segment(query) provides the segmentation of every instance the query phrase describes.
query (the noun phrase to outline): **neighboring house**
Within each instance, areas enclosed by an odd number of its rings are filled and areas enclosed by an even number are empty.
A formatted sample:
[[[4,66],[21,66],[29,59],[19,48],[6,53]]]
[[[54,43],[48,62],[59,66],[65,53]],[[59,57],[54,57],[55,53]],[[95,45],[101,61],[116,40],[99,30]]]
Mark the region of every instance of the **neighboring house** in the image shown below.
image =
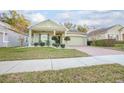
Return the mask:
[[[120,25],[115,25],[113,26],[108,28],[104,28],[95,30],[88,33],[88,40],[93,41],[91,40],[95,40],[108,39],[116,39],[118,41],[124,41],[124,27]]]
[[[79,32],[71,32],[64,26],[60,24],[58,24],[55,22],[50,20],[47,20],[43,21],[37,24],[30,27],[29,30],[29,46],[31,46],[36,42],[42,42],[40,41],[47,43],[48,39],[50,43],[51,46],[54,42],[54,40],[52,40],[52,36],[58,36],[60,44],[66,44],[66,46],[86,46],[87,44],[87,38],[86,34]],[[64,40],[65,36],[69,36],[70,37],[70,41],[66,42]]]
[[[28,41],[26,39],[28,38],[25,34],[17,32],[14,28],[11,28],[13,27],[8,24],[0,21],[0,47],[13,47],[17,46],[26,45],[26,41]]]

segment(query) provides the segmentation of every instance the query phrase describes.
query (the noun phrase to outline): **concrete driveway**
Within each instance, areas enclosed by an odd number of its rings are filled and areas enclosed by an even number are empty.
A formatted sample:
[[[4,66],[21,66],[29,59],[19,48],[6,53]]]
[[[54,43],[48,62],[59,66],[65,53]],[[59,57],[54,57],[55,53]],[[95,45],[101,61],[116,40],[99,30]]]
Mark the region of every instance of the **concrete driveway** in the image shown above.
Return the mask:
[[[115,50],[102,48],[100,47],[95,47],[87,46],[85,47],[74,47],[74,49],[76,49],[80,51],[84,52],[92,56],[97,56],[110,55],[119,55],[124,54],[124,52],[119,51]]]

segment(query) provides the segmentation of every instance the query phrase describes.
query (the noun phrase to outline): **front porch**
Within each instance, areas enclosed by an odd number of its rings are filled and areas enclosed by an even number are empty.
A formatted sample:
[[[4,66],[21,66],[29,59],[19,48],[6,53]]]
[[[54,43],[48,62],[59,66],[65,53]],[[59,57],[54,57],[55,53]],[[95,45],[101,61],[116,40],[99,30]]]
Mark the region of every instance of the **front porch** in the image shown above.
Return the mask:
[[[66,35],[67,29],[63,26],[54,22],[50,20],[45,20],[47,21],[40,22],[40,23],[30,27],[29,30],[29,42],[28,46],[32,46],[35,44],[33,43],[38,43],[42,42],[46,44],[44,45],[53,46],[51,45],[56,42],[53,40],[52,39],[53,35],[54,36],[58,37],[59,40],[58,41],[59,44],[63,44],[64,42],[64,38]]]
[[[49,31],[48,32],[42,31],[32,31],[31,36],[31,46],[35,44],[33,43],[38,43],[42,42],[45,43],[46,46],[53,46],[51,45],[56,42],[53,40],[52,39],[53,35],[54,36],[58,37],[59,41],[58,43],[60,44],[64,43],[64,39],[65,33],[64,32],[60,32],[52,31],[53,32]]]

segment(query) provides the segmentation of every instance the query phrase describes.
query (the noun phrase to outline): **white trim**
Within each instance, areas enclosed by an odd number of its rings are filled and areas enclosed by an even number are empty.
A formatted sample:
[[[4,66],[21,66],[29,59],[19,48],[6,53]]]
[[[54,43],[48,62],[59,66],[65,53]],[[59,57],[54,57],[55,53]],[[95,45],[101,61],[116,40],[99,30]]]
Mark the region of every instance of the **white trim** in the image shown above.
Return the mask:
[[[79,37],[77,36],[82,37],[87,37],[87,35],[82,35],[72,34],[68,34],[65,36],[75,36]]]
[[[54,29],[53,33],[54,31],[54,35],[56,35],[56,31]]]
[[[31,47],[32,39],[32,31],[33,30],[29,29],[29,33],[28,40],[28,46]]]
[[[5,40],[6,34],[5,36],[6,32],[3,32],[3,40],[2,41],[5,47],[8,47],[8,42],[10,41]]]

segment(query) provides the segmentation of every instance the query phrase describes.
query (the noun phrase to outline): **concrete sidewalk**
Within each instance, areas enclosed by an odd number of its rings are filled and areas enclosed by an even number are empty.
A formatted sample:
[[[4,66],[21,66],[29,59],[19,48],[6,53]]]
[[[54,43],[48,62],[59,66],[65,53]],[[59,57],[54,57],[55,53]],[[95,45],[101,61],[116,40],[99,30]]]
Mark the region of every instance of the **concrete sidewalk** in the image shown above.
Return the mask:
[[[71,58],[55,59],[51,59],[35,60],[28,60],[12,61],[6,61],[0,62],[0,74],[15,73],[20,72],[24,72],[39,71],[55,70],[70,68],[80,67],[89,66],[95,65],[106,64],[118,63],[119,64],[124,65],[124,55],[109,55],[105,56],[101,56],[87,57]]]

